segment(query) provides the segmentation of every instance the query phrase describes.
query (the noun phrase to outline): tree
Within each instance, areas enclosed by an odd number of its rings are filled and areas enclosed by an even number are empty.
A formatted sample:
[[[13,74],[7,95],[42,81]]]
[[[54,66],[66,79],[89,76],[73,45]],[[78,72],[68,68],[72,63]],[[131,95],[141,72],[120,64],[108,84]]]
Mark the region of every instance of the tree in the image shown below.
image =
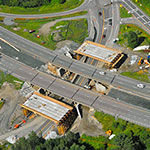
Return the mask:
[[[28,137],[27,139],[23,137],[13,145],[12,150],[87,150],[89,149],[85,145],[80,143],[79,139],[80,137],[76,134],[72,134],[74,133],[70,132],[66,135],[60,138],[45,140],[41,137],[39,137],[33,132],[31,132]]]
[[[115,137],[113,142],[115,142],[113,143],[117,145],[120,146],[120,150],[135,150],[134,143],[132,137],[125,135],[127,134],[121,133],[116,136]]]
[[[30,8],[34,7],[38,7],[44,5],[45,5],[51,2],[51,0],[0,0],[0,5],[16,6],[25,7],[25,8],[32,7]]]
[[[62,4],[66,2],[66,0],[59,0],[59,3]]]
[[[137,34],[135,32],[131,31],[129,31],[128,34],[127,38],[128,40],[128,46],[132,48],[133,48],[137,47],[139,43],[139,39]]]
[[[20,138],[20,140],[15,143],[12,148],[14,150],[28,150],[26,149],[31,150],[35,150],[35,148],[36,146],[44,143],[45,141],[43,138],[39,137],[33,132],[32,131],[29,135],[29,136],[26,140],[25,137]]]

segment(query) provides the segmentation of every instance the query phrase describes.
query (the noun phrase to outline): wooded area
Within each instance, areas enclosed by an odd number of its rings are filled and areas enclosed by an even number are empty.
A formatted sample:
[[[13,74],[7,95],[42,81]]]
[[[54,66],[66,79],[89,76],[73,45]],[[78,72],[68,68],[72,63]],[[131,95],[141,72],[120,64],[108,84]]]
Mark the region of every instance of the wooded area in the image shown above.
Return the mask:
[[[30,133],[28,138],[26,139],[23,137],[12,146],[12,150],[91,150],[93,149],[88,149],[91,147],[87,145],[89,144],[84,144],[80,143],[79,137],[80,138],[78,134],[74,134],[71,132],[70,132],[66,135],[60,138],[52,139],[45,140],[44,138],[40,137],[39,137],[33,132],[31,133]]]
[[[52,0],[0,0],[0,5],[15,6],[17,6],[27,8],[39,7],[40,6],[49,4],[51,1]],[[58,3],[62,4],[63,3],[67,0],[58,0]]]

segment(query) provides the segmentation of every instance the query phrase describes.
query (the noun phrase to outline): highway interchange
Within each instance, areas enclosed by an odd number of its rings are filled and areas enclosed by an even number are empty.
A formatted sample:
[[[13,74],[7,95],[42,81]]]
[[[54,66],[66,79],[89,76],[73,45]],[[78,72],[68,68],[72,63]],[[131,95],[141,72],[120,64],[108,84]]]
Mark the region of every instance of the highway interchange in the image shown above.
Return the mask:
[[[150,113],[149,110],[139,107],[124,103],[120,101],[108,96],[104,96],[90,91],[83,88],[60,79],[46,74],[37,70],[35,66],[28,66],[7,56],[4,54],[2,54],[0,69],[9,73],[25,81],[28,81],[34,84],[49,90],[57,94],[62,96],[73,100],[86,105],[113,115],[135,123],[139,124],[143,126],[150,127],[150,121],[149,117]],[[65,56],[60,55],[55,52],[43,47],[38,45],[15,34],[1,27],[0,28],[0,38],[4,39],[22,51],[33,57],[36,56],[37,59],[44,63],[50,62],[55,65],[66,69],[73,72],[92,79],[97,80],[104,83],[111,84],[111,86],[124,91],[130,91],[130,93],[138,94],[138,95],[146,97],[149,99],[150,95],[150,85],[145,83],[146,87],[142,89],[137,88],[137,84],[142,82],[135,80],[116,74],[107,71],[105,76],[100,75],[99,73],[102,69],[98,69],[94,66],[89,65],[76,60],[73,60]],[[104,44],[112,45],[112,40],[117,34],[119,26],[118,23],[120,23],[119,19],[115,22],[115,18],[111,12],[115,10],[114,15],[118,12],[113,8],[118,8],[116,2],[119,2],[114,0],[115,4],[107,6],[105,7],[110,7],[107,12],[107,9],[95,6],[100,6],[104,5],[104,2],[98,1],[89,1],[84,2],[81,6],[73,10],[66,12],[60,13],[64,15],[78,11],[84,10],[87,8],[92,15],[90,15],[89,19],[92,19],[90,25],[92,24],[96,27],[97,35],[94,41]],[[130,10],[132,5],[132,10],[136,7],[136,11],[130,11],[136,14],[134,14],[145,26],[149,28],[149,18],[142,22],[140,17],[139,19],[137,15],[141,16],[140,13],[141,13],[133,3],[129,8],[128,7],[129,0],[125,0],[120,2],[129,10]],[[29,18],[38,17],[55,16],[61,14],[59,13],[52,14],[34,15],[17,15],[0,13],[0,16],[11,17],[16,18]],[[107,18],[111,18],[114,20],[113,23],[114,28],[113,28],[107,24]],[[98,13],[101,10],[105,15],[105,21],[102,22]],[[101,38],[103,33],[106,33],[106,39]],[[142,18],[144,19],[146,15],[142,13]],[[107,30],[103,29],[107,25]],[[92,9],[93,7],[98,9]],[[92,33],[89,35],[93,35]],[[110,3],[110,1],[107,2]]]

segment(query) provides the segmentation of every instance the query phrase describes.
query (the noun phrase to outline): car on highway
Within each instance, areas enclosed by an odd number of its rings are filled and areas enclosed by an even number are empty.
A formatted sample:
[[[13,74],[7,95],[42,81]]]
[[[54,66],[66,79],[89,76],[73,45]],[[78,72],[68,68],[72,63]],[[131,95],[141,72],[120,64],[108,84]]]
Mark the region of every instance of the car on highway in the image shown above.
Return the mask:
[[[99,13],[100,17],[102,14],[100,11]]]
[[[112,25],[112,19],[110,17],[109,21],[109,25],[113,26]]]
[[[105,33],[102,37],[104,39],[106,37]]]
[[[92,88],[92,86],[88,85],[90,86],[86,85],[84,85],[84,88],[91,90]]]
[[[142,89],[146,86],[145,85],[140,83],[141,84],[137,84],[137,87]]]
[[[106,72],[102,71],[100,71],[99,74],[102,75],[106,75]]]

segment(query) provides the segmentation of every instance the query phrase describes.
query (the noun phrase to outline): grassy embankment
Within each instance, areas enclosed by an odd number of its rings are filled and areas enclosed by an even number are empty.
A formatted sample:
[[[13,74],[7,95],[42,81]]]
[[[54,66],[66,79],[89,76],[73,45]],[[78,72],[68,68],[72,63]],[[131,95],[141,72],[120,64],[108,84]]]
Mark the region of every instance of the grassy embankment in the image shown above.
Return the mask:
[[[150,43],[150,38],[149,33],[148,35],[145,31],[138,27],[134,25],[130,24],[125,24],[127,25],[122,25],[120,26],[119,37],[118,35],[119,41],[116,43],[122,46],[128,47],[126,46],[128,46],[127,43],[128,45],[127,40],[127,35],[129,31],[131,31],[136,32],[140,40],[140,44],[139,46],[145,45],[149,45]]]
[[[139,46],[145,45],[149,45],[150,43],[150,37],[145,31],[138,27],[134,25],[128,24],[130,25],[126,24],[128,25],[122,25],[120,26],[119,37],[119,41],[116,43],[122,46],[127,47],[128,42],[127,41],[127,35],[129,31],[133,31],[136,32],[140,40],[140,44]],[[147,73],[143,74],[138,72],[124,72],[120,74],[122,74],[122,75],[138,80],[146,82],[150,82],[148,76],[148,74]]]
[[[128,12],[121,4],[120,7],[120,16],[121,18],[125,18],[132,17],[132,15],[128,13]]]
[[[139,1],[135,0],[132,0],[139,8],[149,16],[150,16],[150,1],[148,0],[137,0]]]
[[[23,84],[23,81],[11,75],[5,73],[1,71],[0,72],[0,89],[4,82],[7,82],[13,84],[14,86],[17,90],[21,88]]]
[[[40,33],[39,32],[39,28],[40,30],[41,26],[49,22],[53,21],[57,19],[69,17],[76,16],[84,15],[88,12],[84,11],[83,12],[79,12],[74,14],[72,14],[65,16],[60,17],[56,17],[41,19],[19,19],[15,20],[15,23],[17,23],[17,25],[13,25],[9,26],[2,24],[0,24],[0,25],[13,32],[38,44],[42,44],[43,41],[46,43],[42,46],[44,46],[51,49],[55,49],[58,42],[56,42],[52,41],[51,33],[52,32],[58,30],[60,30],[59,34],[63,36],[65,33],[65,37],[61,40],[72,40],[76,42],[81,44],[86,36],[88,35],[87,28],[87,21],[86,19],[72,20],[68,21],[64,21],[58,22],[55,26],[51,28],[51,32],[50,31],[49,35],[41,35],[39,39],[38,37],[37,39],[36,34]],[[28,32],[29,29],[33,29],[37,31],[33,33],[32,34]],[[13,28],[15,27],[20,27],[21,29],[17,31],[14,31]],[[56,29],[56,26],[64,25],[65,23],[65,26],[58,29]],[[23,31],[26,29],[27,31]]]
[[[0,109],[1,109],[4,103],[5,102],[0,102]]]
[[[147,73],[143,74],[141,74],[138,72],[122,72],[121,75],[127,76],[127,77],[135,79],[141,81],[148,83],[150,83],[150,81],[148,77],[148,74]]]
[[[0,11],[3,12],[7,13],[20,14],[36,14],[51,13],[59,12],[64,11],[70,10],[79,6],[85,1],[83,0],[68,0],[63,4],[59,4],[58,0],[51,0],[51,3],[48,5],[43,6],[34,8],[30,8],[14,7],[10,7],[2,5],[0,7]]]
[[[149,134],[149,130],[150,130],[140,126],[121,119],[117,119],[116,121],[115,117],[112,116],[104,113],[102,112],[97,112],[99,111],[95,112],[95,118],[103,125],[103,129],[104,131],[111,130],[113,131],[113,134],[117,135],[121,133],[126,133],[124,134],[130,135],[131,133],[132,132],[134,136],[140,136],[144,134]],[[113,144],[112,140],[109,140],[108,137],[101,136],[97,137],[93,137],[84,135],[81,136],[81,141],[89,144],[94,147],[94,150],[104,149],[111,150],[115,149],[116,147],[118,150],[118,146]]]

